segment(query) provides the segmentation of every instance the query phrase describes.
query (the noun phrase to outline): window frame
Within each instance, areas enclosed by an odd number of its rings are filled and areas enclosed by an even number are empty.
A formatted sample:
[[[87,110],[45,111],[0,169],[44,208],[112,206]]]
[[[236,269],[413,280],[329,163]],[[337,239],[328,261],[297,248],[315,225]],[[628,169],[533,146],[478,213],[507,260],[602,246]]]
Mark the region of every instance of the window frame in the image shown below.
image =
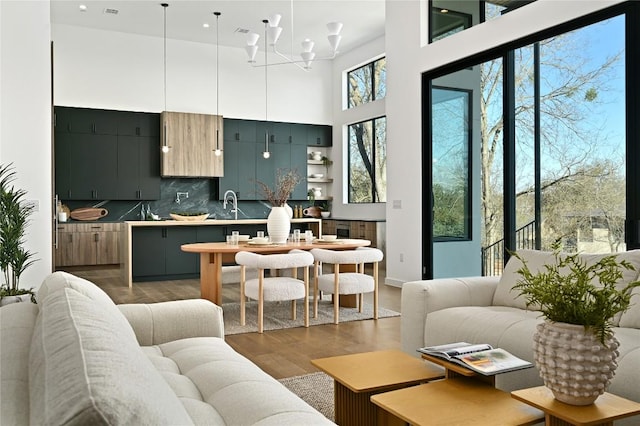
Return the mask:
[[[357,108],[358,107],[375,101],[386,97],[386,88],[384,96],[380,98],[376,98],[377,89],[377,84],[375,76],[375,64],[382,60],[385,60],[385,69],[386,67],[386,54],[373,60],[358,67],[352,69],[346,72],[346,86],[345,84],[346,92],[346,103],[347,109]],[[352,104],[350,93],[350,78],[351,74],[368,67],[371,68],[371,79],[370,83],[371,91],[371,100],[357,105]],[[385,73],[386,76],[386,70]]]
[[[352,169],[351,164],[351,132],[352,126],[370,122],[372,123],[372,134],[375,139],[376,127],[375,122],[380,119],[385,118],[385,128],[386,130],[386,122],[387,116],[385,114],[347,124],[347,142],[346,146],[347,150],[347,204],[382,204],[388,201],[375,201],[375,197],[376,177],[374,173],[371,183],[371,201],[360,202],[352,201],[351,198],[351,173]],[[375,141],[372,144],[372,163],[375,164],[376,152],[376,146]],[[385,138],[384,143],[386,147],[387,141],[385,129]]]

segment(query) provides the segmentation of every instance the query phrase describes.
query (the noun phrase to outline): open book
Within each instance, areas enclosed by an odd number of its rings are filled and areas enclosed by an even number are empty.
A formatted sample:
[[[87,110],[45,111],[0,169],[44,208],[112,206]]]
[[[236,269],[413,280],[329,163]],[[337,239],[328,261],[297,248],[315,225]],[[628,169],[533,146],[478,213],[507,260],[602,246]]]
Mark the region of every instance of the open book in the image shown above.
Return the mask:
[[[471,344],[464,342],[455,343],[429,347],[425,347],[418,349],[419,352],[461,365],[483,375],[492,375],[527,368],[534,366],[530,362],[516,357],[503,349],[495,348],[487,344]]]

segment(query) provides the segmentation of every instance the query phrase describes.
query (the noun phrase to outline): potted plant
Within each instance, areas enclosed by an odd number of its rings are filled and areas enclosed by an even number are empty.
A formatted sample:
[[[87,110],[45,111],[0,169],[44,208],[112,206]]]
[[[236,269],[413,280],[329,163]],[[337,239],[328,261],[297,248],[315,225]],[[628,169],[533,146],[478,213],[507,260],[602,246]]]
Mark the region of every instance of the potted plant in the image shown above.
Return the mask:
[[[578,254],[561,254],[558,247],[554,247],[554,261],[537,272],[532,272],[524,259],[513,253],[524,265],[517,271],[521,278],[513,289],[525,297],[526,305],[540,311],[545,319],[537,328],[534,338],[534,360],[546,385],[558,400],[574,405],[589,405],[606,390],[615,372],[619,344],[612,330],[615,316],[624,312],[629,308],[633,289],[640,285],[637,280],[624,285],[618,284],[623,277],[623,270],[636,270],[627,260],[620,260],[614,255],[606,256],[595,262],[588,262]]]
[[[24,199],[26,191],[14,187],[12,183],[16,176],[11,164],[8,165],[0,165],[0,269],[2,273],[3,281],[0,287],[0,305],[21,301],[30,300],[35,303],[35,296],[32,288],[28,289],[20,288],[20,278],[23,272],[36,261],[33,253],[24,248],[24,239],[29,218],[33,212],[33,205],[26,203]]]

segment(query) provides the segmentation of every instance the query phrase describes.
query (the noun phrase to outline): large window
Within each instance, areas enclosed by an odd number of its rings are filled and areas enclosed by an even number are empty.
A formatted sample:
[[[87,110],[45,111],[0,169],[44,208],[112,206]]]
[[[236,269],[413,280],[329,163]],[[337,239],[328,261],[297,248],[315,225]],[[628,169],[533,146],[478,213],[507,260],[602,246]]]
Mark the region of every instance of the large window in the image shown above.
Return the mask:
[[[386,58],[381,58],[347,73],[348,90],[348,107],[351,108],[376,100],[384,98],[386,94]]]
[[[374,119],[353,124],[348,127],[348,161],[349,165],[348,172],[348,203],[369,203],[386,202],[386,116]]]
[[[470,91],[456,89],[440,88],[433,87],[432,120],[433,160],[432,178],[433,186],[433,236],[435,241],[470,239],[469,151],[471,142],[469,125],[471,116],[470,105]]]

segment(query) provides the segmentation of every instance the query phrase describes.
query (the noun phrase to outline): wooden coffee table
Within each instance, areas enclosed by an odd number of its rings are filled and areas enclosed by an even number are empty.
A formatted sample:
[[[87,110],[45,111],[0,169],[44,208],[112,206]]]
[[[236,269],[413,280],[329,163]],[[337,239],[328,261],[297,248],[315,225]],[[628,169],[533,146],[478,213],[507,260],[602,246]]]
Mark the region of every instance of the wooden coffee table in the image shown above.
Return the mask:
[[[640,415],[640,403],[635,402],[609,393],[604,393],[593,404],[585,406],[576,406],[563,403],[555,399],[552,392],[544,386],[514,391],[510,395],[516,399],[544,411],[545,415],[545,424],[552,426],[613,426],[613,421],[632,416]]]
[[[378,425],[383,426],[411,424],[416,426],[425,425],[433,426],[472,425],[476,426],[531,425],[540,422],[544,419],[544,414],[539,410],[512,398],[509,393],[496,389],[492,385],[471,377],[460,377],[436,381],[421,385],[373,395],[370,401],[380,407]]]
[[[444,372],[442,368],[409,355],[399,350],[388,350],[332,357],[312,360],[312,364],[333,378],[335,382],[335,422],[340,425],[364,425],[369,426],[377,424],[378,412],[377,406],[371,403],[371,396],[379,393],[415,385],[444,377]]]

